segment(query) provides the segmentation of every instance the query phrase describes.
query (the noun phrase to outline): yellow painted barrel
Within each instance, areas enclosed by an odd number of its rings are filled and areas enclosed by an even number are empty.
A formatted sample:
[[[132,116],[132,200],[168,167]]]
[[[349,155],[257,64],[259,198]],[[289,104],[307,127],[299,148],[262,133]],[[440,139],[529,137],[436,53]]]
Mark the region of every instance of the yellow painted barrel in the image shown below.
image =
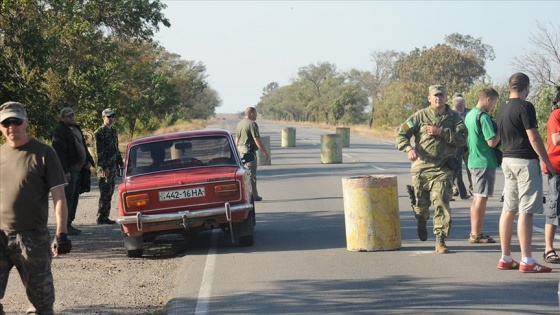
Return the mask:
[[[389,175],[373,175],[342,178],[342,182],[347,251],[373,251],[396,250],[401,248],[401,242],[400,221],[398,203],[397,177]]]
[[[296,129],[292,127],[287,127],[282,129],[281,147],[295,147],[296,145]]]
[[[336,130],[336,134],[342,135],[341,136],[342,147],[349,147],[350,145],[350,128],[346,127],[337,127]]]
[[[266,150],[269,154],[270,159],[267,161],[264,155],[261,151],[262,150],[257,150],[257,165],[271,165],[271,160],[272,158],[270,146],[270,136],[261,136],[260,139],[262,143]]]
[[[88,146],[88,150],[92,157],[95,162],[96,166],[97,164],[97,159],[95,147],[92,147]],[[90,169],[90,170],[93,176],[94,175],[97,173],[96,168],[92,166]]]
[[[342,153],[341,136],[337,134],[325,134],[321,136],[321,163],[326,164],[342,163]]]

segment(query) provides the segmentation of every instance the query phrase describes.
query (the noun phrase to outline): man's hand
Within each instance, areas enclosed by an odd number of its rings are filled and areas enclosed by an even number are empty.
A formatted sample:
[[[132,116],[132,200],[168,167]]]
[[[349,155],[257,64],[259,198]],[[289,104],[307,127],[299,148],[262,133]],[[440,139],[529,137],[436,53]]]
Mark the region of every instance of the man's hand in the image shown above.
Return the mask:
[[[441,134],[441,128],[434,126],[428,126],[426,130],[427,134],[433,136],[437,136]]]
[[[407,156],[408,154],[408,159],[411,161],[415,161],[419,156],[415,149],[412,149],[408,151]]]
[[[68,183],[72,182],[71,181],[71,176],[70,172],[68,173],[66,173],[65,176],[66,178]]]
[[[62,254],[69,254],[72,248],[72,244],[66,233],[60,233],[55,236],[55,237],[52,243],[52,251],[54,256],[57,257]]]

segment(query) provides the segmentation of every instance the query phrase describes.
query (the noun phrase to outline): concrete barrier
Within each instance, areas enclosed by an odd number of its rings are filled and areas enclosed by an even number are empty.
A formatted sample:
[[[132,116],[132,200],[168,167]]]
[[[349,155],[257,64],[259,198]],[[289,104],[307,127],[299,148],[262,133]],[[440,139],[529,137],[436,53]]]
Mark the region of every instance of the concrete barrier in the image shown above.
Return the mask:
[[[401,248],[401,237],[398,198],[397,177],[388,175],[373,175],[342,178],[342,183],[344,207],[347,251],[373,251],[396,250]]]
[[[262,150],[257,150],[257,165],[271,165],[272,153],[271,154],[270,143],[270,136],[261,136],[260,139],[267,152],[269,153],[270,158],[267,162],[264,155],[261,151]]]
[[[349,147],[350,145],[350,128],[346,127],[337,127],[336,130],[336,134],[342,135],[341,136],[342,147]]]
[[[295,147],[296,145],[296,129],[292,127],[287,127],[282,129],[281,147]]]
[[[321,163],[325,164],[342,163],[342,152],[341,139],[340,135],[336,134],[326,134],[321,136]]]

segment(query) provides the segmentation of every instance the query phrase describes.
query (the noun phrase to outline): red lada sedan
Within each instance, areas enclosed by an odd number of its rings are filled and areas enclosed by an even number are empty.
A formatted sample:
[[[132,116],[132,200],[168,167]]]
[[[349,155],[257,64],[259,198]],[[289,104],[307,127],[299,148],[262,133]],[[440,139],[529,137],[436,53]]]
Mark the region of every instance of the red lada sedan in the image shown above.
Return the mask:
[[[117,223],[121,224],[125,247],[129,257],[141,257],[143,253],[143,243],[163,234],[181,234],[188,238],[201,231],[219,228],[230,234],[233,242],[244,247],[253,245],[253,233],[255,222],[255,212],[250,183],[243,164],[255,160],[254,154],[239,155],[231,133],[225,130],[198,130],[164,134],[136,139],[128,143],[124,168],[123,181],[118,187],[119,198]]]

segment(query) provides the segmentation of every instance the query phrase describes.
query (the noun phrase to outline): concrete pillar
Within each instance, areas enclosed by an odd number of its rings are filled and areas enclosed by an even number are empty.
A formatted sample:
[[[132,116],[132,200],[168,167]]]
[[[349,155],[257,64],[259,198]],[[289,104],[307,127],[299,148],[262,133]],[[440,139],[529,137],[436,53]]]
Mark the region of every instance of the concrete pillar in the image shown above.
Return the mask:
[[[321,136],[321,163],[325,164],[342,163],[342,155],[341,136],[337,134],[325,134]]]
[[[292,127],[287,127],[282,129],[281,147],[295,147],[296,145],[296,129]]]
[[[373,175],[342,178],[343,197],[344,205],[347,251],[372,251],[395,250],[401,248],[401,237],[398,201],[397,176],[388,175]]]
[[[341,135],[342,147],[349,147],[350,145],[350,128],[346,127],[337,127],[336,130],[336,134],[337,134]]]
[[[260,151],[262,150],[257,150],[257,165],[271,165],[271,161],[272,157],[270,146],[270,136],[261,136],[260,139],[267,152],[269,153],[270,159],[271,160],[266,161],[264,154]]]

